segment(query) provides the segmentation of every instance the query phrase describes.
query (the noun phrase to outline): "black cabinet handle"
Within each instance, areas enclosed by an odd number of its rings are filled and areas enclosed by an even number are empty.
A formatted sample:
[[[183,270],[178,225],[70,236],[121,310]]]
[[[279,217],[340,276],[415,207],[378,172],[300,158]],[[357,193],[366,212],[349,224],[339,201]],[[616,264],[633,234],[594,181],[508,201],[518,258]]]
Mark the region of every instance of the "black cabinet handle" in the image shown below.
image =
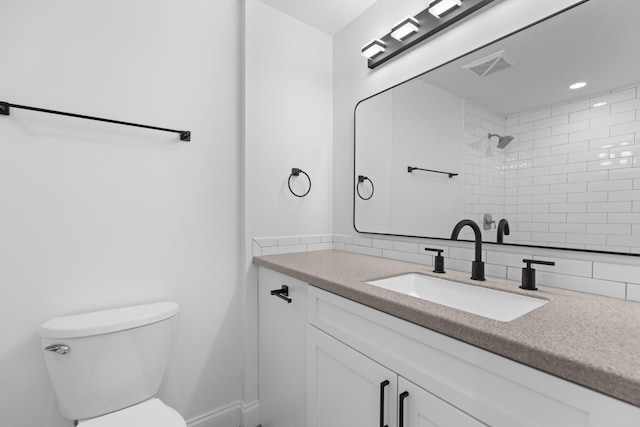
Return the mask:
[[[389,427],[384,424],[384,402],[385,398],[384,391],[385,387],[391,383],[387,380],[386,380],[380,383],[380,427]]]
[[[399,397],[399,423],[398,427],[403,427],[404,425],[404,400],[409,396],[409,392],[405,391],[406,392],[401,393]]]
[[[290,303],[292,302],[292,298],[288,298],[289,293],[289,289],[287,285],[282,285],[281,289],[272,290],[271,289],[270,294],[278,297]]]

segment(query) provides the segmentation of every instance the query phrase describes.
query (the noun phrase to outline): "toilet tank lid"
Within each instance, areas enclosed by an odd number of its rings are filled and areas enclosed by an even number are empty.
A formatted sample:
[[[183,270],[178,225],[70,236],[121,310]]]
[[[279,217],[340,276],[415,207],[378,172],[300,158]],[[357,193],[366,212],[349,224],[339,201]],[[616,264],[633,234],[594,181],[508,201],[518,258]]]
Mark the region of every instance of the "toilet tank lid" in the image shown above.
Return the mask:
[[[39,331],[40,336],[47,338],[77,338],[98,335],[130,329],[158,322],[174,316],[179,312],[179,305],[174,302],[161,302],[149,304],[140,305],[60,317],[48,321],[42,324]]]

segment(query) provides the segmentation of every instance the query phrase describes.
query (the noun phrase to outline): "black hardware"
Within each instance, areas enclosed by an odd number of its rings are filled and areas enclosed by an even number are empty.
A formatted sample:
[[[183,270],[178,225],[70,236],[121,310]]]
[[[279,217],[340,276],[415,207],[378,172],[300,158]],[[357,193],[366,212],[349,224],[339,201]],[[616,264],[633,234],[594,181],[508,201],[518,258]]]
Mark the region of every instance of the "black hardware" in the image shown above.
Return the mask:
[[[311,188],[311,180],[308,174],[302,170],[298,168],[292,168],[291,174],[289,175],[288,182],[288,187],[291,193],[295,196],[300,198],[304,197],[310,192]],[[292,190],[291,185],[291,178],[293,177],[297,177],[301,174],[300,173],[304,174],[307,178],[309,182],[309,187],[305,193],[301,195],[297,194]]]
[[[457,223],[452,232],[451,239],[454,240],[458,240],[458,236],[461,230],[465,226],[469,226],[473,229],[475,237],[475,259],[472,263],[472,271],[471,280],[485,281],[484,264],[481,259],[482,255],[482,235],[479,226],[474,221],[467,219],[463,219]]]
[[[509,224],[507,220],[503,218],[499,221],[497,229],[497,243],[503,243],[503,236],[505,235],[509,235],[510,233]]]
[[[425,251],[432,251],[437,252],[437,254],[434,258],[434,268],[433,272],[438,273],[445,273],[444,266],[444,258],[442,255],[443,249],[432,248],[424,247]]]
[[[403,41],[399,41],[393,38],[390,33],[379,38],[386,44],[386,50],[368,60],[368,67],[372,69],[439,32],[459,21],[495,0],[465,0],[459,7],[444,14],[437,18],[429,13],[429,7],[428,7],[414,16],[419,21],[420,25],[417,32]]]
[[[434,170],[420,168],[416,167],[408,166],[407,171],[410,173],[415,170],[430,172],[434,173],[445,174],[450,178],[455,177],[453,176],[458,176],[458,173],[446,172]]]
[[[409,396],[409,392],[405,391],[399,395],[399,422],[398,427],[403,427],[404,425],[404,400]]]
[[[89,116],[46,109],[12,104],[4,102],[0,102],[0,114],[5,115],[10,115],[10,107],[46,113],[71,117],[90,120],[142,128],[168,132],[179,133],[181,141],[190,141],[191,135],[190,131],[178,130],[171,129],[126,122]]]
[[[278,297],[290,303],[292,302],[292,298],[288,298],[289,294],[289,289],[287,285],[282,285],[281,289],[272,290],[271,289],[270,294]]]
[[[384,381],[380,383],[380,427],[389,427],[384,424],[384,400],[385,395],[384,392],[385,387],[391,383],[387,380],[384,380]]]
[[[374,193],[374,185],[370,178],[367,177],[359,174],[358,179],[358,183],[356,187],[356,191],[358,195],[361,199],[366,201],[371,199]],[[369,182],[371,186],[371,194],[366,198],[361,195],[359,190],[360,184],[364,182],[365,181],[369,181]]]
[[[523,262],[527,264],[522,270],[522,283],[520,287],[521,289],[530,290],[537,290],[536,284],[535,273],[535,269],[531,268],[531,264],[535,264],[555,266],[555,262],[549,261],[544,261],[528,259],[523,259]]]

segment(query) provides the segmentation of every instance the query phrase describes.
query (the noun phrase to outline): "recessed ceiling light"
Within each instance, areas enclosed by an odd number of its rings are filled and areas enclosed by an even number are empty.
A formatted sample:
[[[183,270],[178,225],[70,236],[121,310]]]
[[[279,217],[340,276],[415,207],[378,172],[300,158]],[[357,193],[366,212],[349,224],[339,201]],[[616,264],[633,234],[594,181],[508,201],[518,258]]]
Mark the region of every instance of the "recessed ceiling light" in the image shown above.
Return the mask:
[[[579,89],[584,87],[588,84],[585,82],[577,82],[573,84],[568,87],[573,90],[575,89]]]
[[[600,102],[593,104],[594,109],[596,107],[600,107],[608,104],[606,103],[608,102]]]

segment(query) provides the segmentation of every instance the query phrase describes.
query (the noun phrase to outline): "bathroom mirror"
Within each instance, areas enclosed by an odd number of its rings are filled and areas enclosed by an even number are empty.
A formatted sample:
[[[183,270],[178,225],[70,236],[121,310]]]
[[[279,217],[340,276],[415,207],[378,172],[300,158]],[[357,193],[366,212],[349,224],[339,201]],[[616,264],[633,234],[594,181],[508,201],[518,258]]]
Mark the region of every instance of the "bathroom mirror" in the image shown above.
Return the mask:
[[[508,219],[510,235],[504,235],[504,243],[640,255],[640,56],[636,55],[640,31],[640,3],[621,0],[589,0],[359,102],[355,110],[354,223],[357,232],[448,239],[455,224],[462,218],[474,219],[483,231],[483,242],[497,242],[497,223],[503,218]],[[570,90],[570,84],[585,82],[583,87]]]

